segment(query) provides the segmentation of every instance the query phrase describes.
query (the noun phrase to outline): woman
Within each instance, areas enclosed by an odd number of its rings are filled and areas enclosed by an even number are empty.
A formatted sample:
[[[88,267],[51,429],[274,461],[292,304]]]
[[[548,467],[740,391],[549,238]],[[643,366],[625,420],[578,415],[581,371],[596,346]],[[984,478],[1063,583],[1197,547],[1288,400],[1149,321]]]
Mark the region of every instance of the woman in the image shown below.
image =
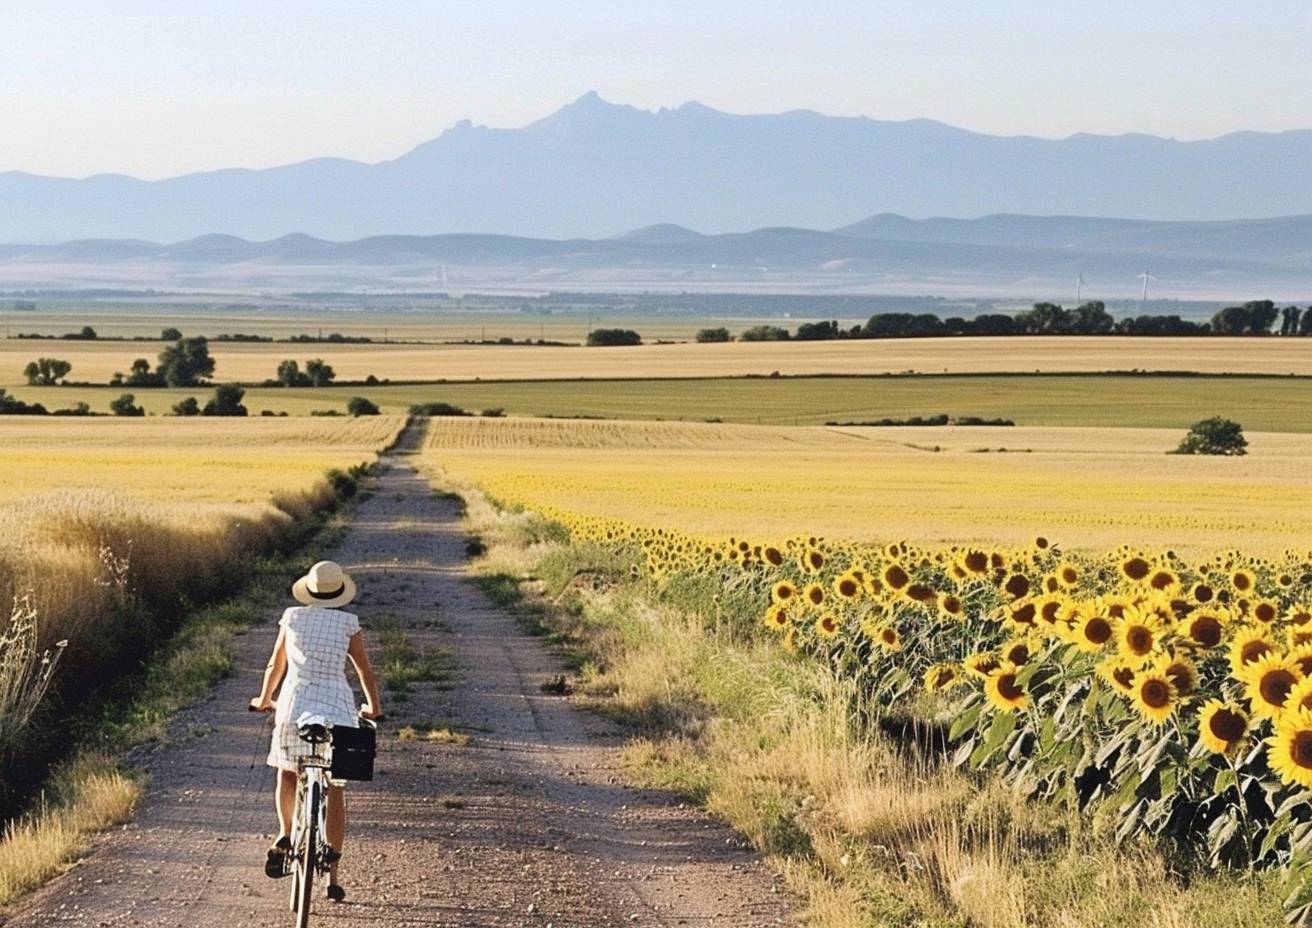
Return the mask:
[[[292,596],[303,605],[286,609],[279,623],[280,631],[264,675],[261,695],[251,700],[251,709],[264,712],[276,709],[271,748],[266,762],[277,769],[275,797],[280,833],[267,855],[265,873],[274,878],[287,875],[286,858],[291,848],[290,835],[298,783],[297,758],[312,754],[312,747],[298,736],[297,719],[306,713],[323,717],[330,725],[358,727],[355,700],[344,669],[348,657],[365,693],[366,704],[359,714],[370,719],[381,717],[381,704],[357,615],[342,610],[356,595],[355,583],[333,561],[320,561],[292,586]],[[346,893],[337,880],[337,863],[343,847],[346,815],[343,785],[335,784],[329,787],[326,814],[326,855],[331,864],[327,898],[342,902]],[[276,705],[272,697],[282,684]]]

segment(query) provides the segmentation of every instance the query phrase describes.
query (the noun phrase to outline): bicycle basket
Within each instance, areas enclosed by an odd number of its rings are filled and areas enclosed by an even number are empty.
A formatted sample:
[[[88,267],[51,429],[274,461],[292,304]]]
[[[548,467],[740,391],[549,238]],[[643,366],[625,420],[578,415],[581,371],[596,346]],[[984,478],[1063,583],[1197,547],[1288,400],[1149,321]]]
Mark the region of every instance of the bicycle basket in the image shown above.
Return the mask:
[[[355,781],[371,781],[373,777],[374,760],[376,755],[376,728],[363,725],[359,728],[346,726],[332,726],[332,756],[330,776],[335,779]]]

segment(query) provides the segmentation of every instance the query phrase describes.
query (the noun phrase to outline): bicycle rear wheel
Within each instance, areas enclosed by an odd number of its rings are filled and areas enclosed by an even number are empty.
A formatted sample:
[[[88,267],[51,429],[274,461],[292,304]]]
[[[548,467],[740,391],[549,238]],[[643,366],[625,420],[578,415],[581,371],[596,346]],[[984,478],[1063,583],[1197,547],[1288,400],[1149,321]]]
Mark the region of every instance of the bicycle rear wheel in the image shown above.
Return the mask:
[[[298,857],[294,874],[293,901],[296,928],[308,928],[309,923],[314,874],[317,864],[319,836],[317,832],[322,795],[320,782],[313,780],[307,785],[303,810],[304,814],[301,845],[297,850]]]

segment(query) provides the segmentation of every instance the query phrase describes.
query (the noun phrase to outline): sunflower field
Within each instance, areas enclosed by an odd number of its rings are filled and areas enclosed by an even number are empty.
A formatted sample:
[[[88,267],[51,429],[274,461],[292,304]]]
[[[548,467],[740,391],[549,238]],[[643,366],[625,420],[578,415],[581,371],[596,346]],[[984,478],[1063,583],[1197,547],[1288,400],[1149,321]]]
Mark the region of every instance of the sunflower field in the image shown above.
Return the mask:
[[[1302,889],[1312,864],[1312,551],[1259,560],[1234,551],[1202,561],[1124,548],[1104,555],[1068,554],[1041,537],[1025,549],[923,548],[901,543],[880,546],[803,536],[775,544],[738,538],[709,541],[675,531],[553,510],[542,513],[568,527],[572,540],[627,555],[634,579],[667,593],[693,582],[713,591],[714,609],[731,620],[777,637],[780,645],[859,681],[862,701],[855,711],[861,725],[901,718],[955,766],[1002,777],[1029,796],[1079,809],[1122,842],[1143,836],[1171,845],[1195,863],[1216,868],[1282,867],[1291,875],[1287,908],[1295,922],[1312,918],[1312,892]]]

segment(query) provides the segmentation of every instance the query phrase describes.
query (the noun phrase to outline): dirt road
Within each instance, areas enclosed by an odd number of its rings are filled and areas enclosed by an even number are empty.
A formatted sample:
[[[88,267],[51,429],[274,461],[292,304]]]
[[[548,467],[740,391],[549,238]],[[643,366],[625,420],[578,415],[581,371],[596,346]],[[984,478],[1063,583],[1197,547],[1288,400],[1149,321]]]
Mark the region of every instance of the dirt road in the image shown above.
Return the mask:
[[[771,875],[733,832],[664,793],[626,788],[615,766],[621,732],[540,687],[563,669],[538,640],[526,635],[469,581],[457,503],[438,498],[400,455],[384,458],[373,496],[359,505],[335,557],[359,580],[358,611],[367,624],[394,618],[417,647],[450,648],[458,682],[448,689],[420,683],[406,703],[387,706],[397,721],[383,728],[376,781],[350,787],[351,829],[341,871],[349,896],[343,905],[318,898],[314,921],[322,925],[583,928],[590,926],[756,926],[792,924],[787,897]],[[277,619],[239,639],[238,671],[174,724],[178,742],[149,760],[150,788],[134,822],[102,837],[83,861],[10,914],[10,928],[57,926],[182,926],[237,928],[289,924],[286,882],[266,879],[260,868],[273,826],[270,770],[262,763],[268,740],[243,705],[256,690]],[[465,745],[398,740],[398,725],[423,720],[451,721],[471,737]]]

